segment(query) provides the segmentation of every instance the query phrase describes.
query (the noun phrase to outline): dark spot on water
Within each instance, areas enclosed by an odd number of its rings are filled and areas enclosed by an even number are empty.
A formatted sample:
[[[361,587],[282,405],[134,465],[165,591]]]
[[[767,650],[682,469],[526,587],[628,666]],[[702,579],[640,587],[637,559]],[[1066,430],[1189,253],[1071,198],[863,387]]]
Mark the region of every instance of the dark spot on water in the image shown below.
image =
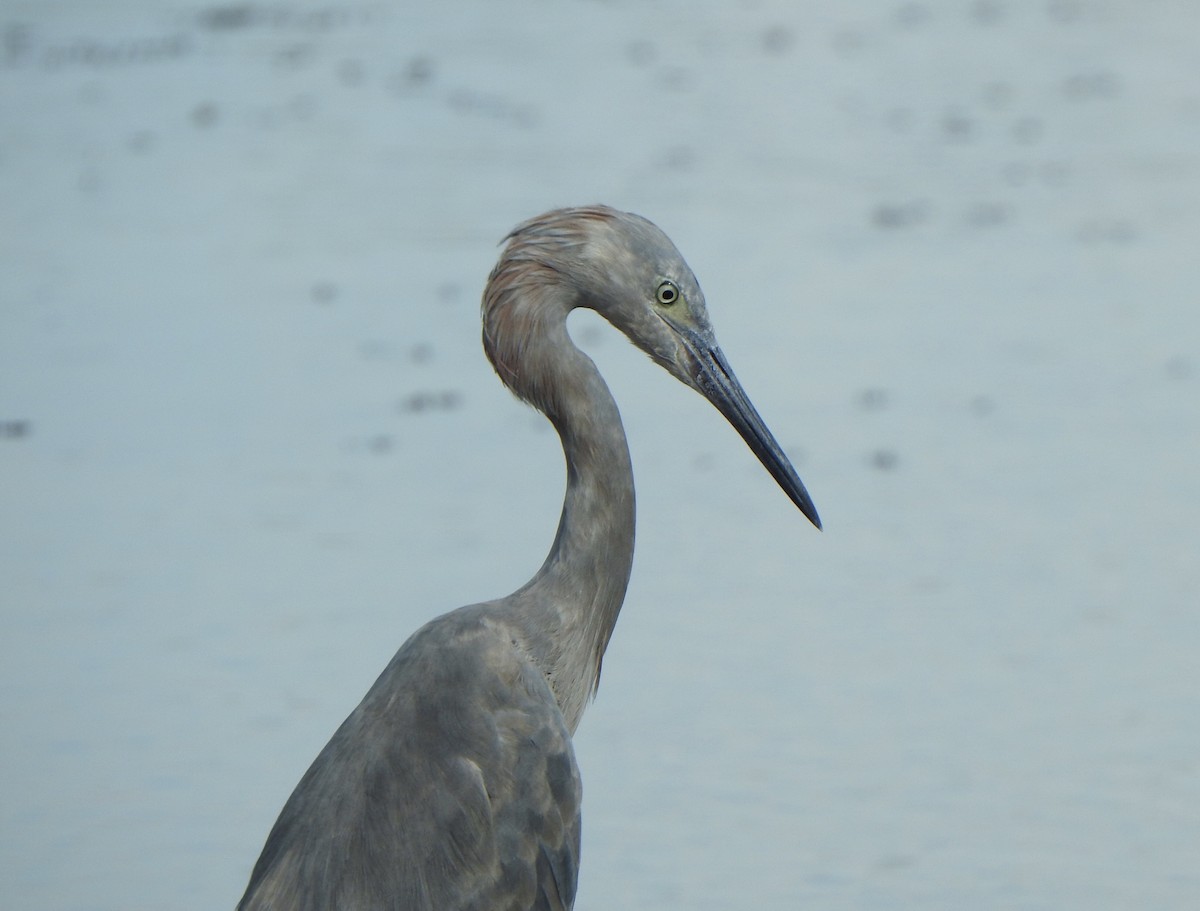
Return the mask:
[[[148,152],[154,146],[156,139],[156,134],[149,130],[139,130],[130,135],[127,141],[128,148],[132,153],[141,154]]]
[[[106,100],[106,96],[103,85],[96,81],[88,81],[81,86],[78,95],[79,101],[84,104],[96,104]]]
[[[338,288],[335,283],[328,281],[317,281],[311,286],[310,293],[311,298],[314,303],[325,305],[331,304],[338,297]]]
[[[1166,362],[1165,369],[1167,378],[1173,381],[1180,382],[1188,380],[1192,377],[1193,371],[1193,366],[1188,356],[1180,354],[1171,358]]]
[[[46,47],[41,54],[41,63],[45,68],[53,70],[66,67],[76,67],[95,69],[159,63],[167,60],[179,58],[191,52],[194,46],[190,34],[172,34],[149,37],[127,38],[105,41],[88,38],[78,38],[66,44]]]
[[[696,154],[694,150],[685,146],[676,146],[667,150],[662,159],[663,166],[668,170],[681,171],[689,170],[696,162]]]
[[[250,26],[254,20],[254,10],[250,4],[231,4],[222,6],[212,7],[201,12],[198,17],[200,26],[215,31],[232,31]]]
[[[913,855],[897,853],[884,854],[875,861],[875,869],[882,872],[888,872],[904,870],[914,866],[917,861]]]
[[[972,20],[980,25],[994,25],[1001,21],[1007,12],[1003,4],[993,0],[977,0],[971,6],[970,15]]]
[[[27,419],[0,419],[0,440],[13,441],[24,439],[28,437],[32,431],[32,422]]]
[[[394,447],[394,440],[389,434],[378,434],[371,437],[367,440],[367,448],[369,452],[375,455],[384,455],[390,453]]]
[[[832,36],[832,45],[835,53],[844,56],[848,56],[862,50],[865,44],[864,36],[860,31],[852,29],[841,29]]]
[[[211,102],[202,102],[195,106],[190,113],[190,120],[195,127],[203,129],[211,127],[217,122],[219,115],[219,111],[217,105]]]
[[[313,11],[309,16],[308,20],[314,31],[327,31],[347,26],[352,11],[338,9],[331,7],[325,7]]]
[[[316,45],[311,42],[301,42],[287,45],[281,48],[275,55],[275,64],[281,67],[296,70],[302,69],[312,63],[316,56]]]
[[[808,450],[797,446],[784,445],[784,451],[786,456],[793,465],[799,468],[802,467],[808,458]]]
[[[264,108],[256,112],[254,121],[257,126],[265,130],[271,130],[276,129],[282,124],[283,120],[282,114],[279,110],[272,108]]]
[[[925,221],[927,217],[927,206],[922,202],[914,201],[909,203],[891,204],[879,204],[872,213],[872,221],[875,226],[882,229],[897,229],[913,227]]]
[[[911,583],[911,590],[921,594],[930,594],[942,591],[945,586],[940,577],[929,575],[921,575],[914,578]]]
[[[1077,239],[1081,242],[1087,244],[1126,244],[1137,240],[1137,229],[1128,219],[1116,218],[1114,219],[1092,219],[1083,223],[1077,231]]]
[[[629,44],[626,49],[626,57],[633,64],[639,66],[647,66],[657,58],[657,50],[653,42],[646,40],[638,40]]]
[[[360,342],[357,348],[360,357],[365,360],[389,360],[392,356],[392,345],[387,341],[375,339],[371,339]]]
[[[422,85],[431,81],[434,75],[435,67],[432,59],[425,56],[418,56],[409,61],[405,73],[409,81],[414,84]]]
[[[944,114],[941,121],[941,128],[943,136],[949,141],[958,142],[967,142],[972,138],[974,131],[974,121],[962,110],[953,109]]]
[[[1080,17],[1080,7],[1077,0],[1049,0],[1046,10],[1048,18],[1060,24],[1069,24],[1077,21]]]
[[[890,403],[890,398],[888,393],[885,389],[877,387],[870,387],[859,392],[857,399],[859,407],[865,411],[880,411],[886,409]]]
[[[1052,161],[1043,163],[1038,170],[1038,175],[1043,185],[1057,187],[1067,183],[1071,174],[1071,166],[1066,162]]]
[[[996,406],[994,400],[989,396],[985,394],[980,394],[971,398],[968,404],[969,409],[971,413],[978,417],[986,417],[992,414],[995,410]]]
[[[991,202],[982,202],[974,204],[967,209],[965,220],[970,227],[983,228],[996,227],[1006,222],[1009,217],[1009,208],[1002,204]]]
[[[22,59],[26,57],[32,45],[30,38],[30,27],[24,23],[8,23],[4,25],[3,34],[0,38],[0,50],[3,56],[3,60],[6,65],[12,65],[20,63]]]
[[[320,5],[294,4],[278,2],[253,5],[250,25],[271,30],[316,33],[329,32],[359,26],[370,26],[378,17],[380,4],[335,5],[331,4]]]
[[[911,130],[915,121],[915,115],[911,108],[902,107],[889,110],[885,116],[885,122],[888,128],[897,132],[907,132]]]
[[[1034,116],[1024,116],[1014,122],[1011,129],[1014,140],[1023,145],[1030,145],[1040,141],[1045,131],[1045,124],[1041,118]]]
[[[461,403],[461,396],[456,390],[444,390],[440,391],[420,391],[412,394],[401,400],[398,406],[398,411],[403,414],[411,414],[438,411],[447,411],[456,409]]]
[[[363,81],[365,76],[365,68],[361,61],[354,59],[347,59],[340,62],[337,67],[337,78],[343,85],[350,86],[360,85]]]
[[[314,95],[303,93],[295,96],[288,104],[288,111],[294,118],[300,121],[305,121],[310,119],[316,111],[317,103]]]
[[[899,27],[908,28],[920,26],[928,22],[931,17],[928,7],[920,3],[911,2],[903,4],[895,12],[895,22]]]
[[[600,327],[592,325],[588,325],[579,330],[579,343],[590,348],[597,347],[603,343],[605,334]]]
[[[1005,184],[1014,187],[1019,187],[1028,184],[1031,178],[1031,167],[1027,164],[1023,162],[1009,162],[1002,167],[1001,172],[1001,177]]]
[[[870,455],[868,461],[870,466],[875,469],[881,471],[893,471],[898,465],[898,454],[893,450],[884,448],[880,448],[873,451]]]
[[[1069,77],[1063,83],[1063,92],[1066,98],[1071,101],[1085,101],[1111,98],[1117,94],[1120,88],[1119,79],[1116,74],[1109,71],[1102,71],[1090,73],[1076,74]]]
[[[765,52],[774,55],[782,55],[791,50],[795,44],[795,36],[792,30],[786,26],[779,24],[767,27],[762,36],[762,46]]]
[[[408,354],[409,359],[413,364],[422,365],[428,364],[433,360],[434,354],[434,349],[429,343],[417,343],[410,348]]]
[[[660,75],[660,81],[666,89],[680,92],[688,90],[692,87],[692,79],[688,70],[682,67],[670,67],[663,70]]]
[[[398,95],[403,95],[429,84],[434,77],[435,67],[433,59],[425,56],[418,56],[412,58],[401,68],[390,76],[387,81],[389,90]]]
[[[451,108],[462,114],[488,117],[495,120],[509,123],[520,128],[527,129],[536,126],[539,118],[537,110],[530,104],[513,101],[501,95],[463,88],[452,91],[448,98],[448,102]]]
[[[89,747],[87,741],[81,739],[59,738],[55,738],[48,741],[47,745],[50,751],[55,754],[77,756],[87,754]]]
[[[1012,100],[1014,93],[1012,86],[1004,82],[993,82],[985,86],[982,93],[983,104],[991,110],[1001,110],[1008,107]]]

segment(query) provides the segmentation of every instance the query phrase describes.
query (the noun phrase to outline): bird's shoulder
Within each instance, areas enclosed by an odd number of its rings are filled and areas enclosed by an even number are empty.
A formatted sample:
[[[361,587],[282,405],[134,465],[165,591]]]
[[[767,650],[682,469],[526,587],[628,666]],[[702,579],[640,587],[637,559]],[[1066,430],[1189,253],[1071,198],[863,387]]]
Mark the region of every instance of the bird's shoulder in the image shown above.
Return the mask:
[[[487,909],[571,908],[578,866],[581,785],[568,730],[546,680],[484,608],[473,606],[441,616],[422,627],[406,642],[301,780],[272,832],[250,887],[258,879],[297,883],[299,892],[321,891],[329,902],[304,907],[374,908],[384,906],[380,895],[389,895],[387,907]],[[371,883],[378,896],[355,895],[359,883]],[[371,876],[355,873],[367,865]]]

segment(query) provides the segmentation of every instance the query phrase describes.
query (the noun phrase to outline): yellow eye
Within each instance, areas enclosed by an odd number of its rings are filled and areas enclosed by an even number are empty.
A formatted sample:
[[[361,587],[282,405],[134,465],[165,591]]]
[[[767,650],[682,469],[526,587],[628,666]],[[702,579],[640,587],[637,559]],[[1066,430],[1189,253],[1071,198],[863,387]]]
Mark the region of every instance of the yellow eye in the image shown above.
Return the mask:
[[[670,306],[676,303],[680,297],[680,293],[678,288],[675,283],[669,280],[664,280],[659,285],[656,292],[656,298],[659,304],[666,306]]]

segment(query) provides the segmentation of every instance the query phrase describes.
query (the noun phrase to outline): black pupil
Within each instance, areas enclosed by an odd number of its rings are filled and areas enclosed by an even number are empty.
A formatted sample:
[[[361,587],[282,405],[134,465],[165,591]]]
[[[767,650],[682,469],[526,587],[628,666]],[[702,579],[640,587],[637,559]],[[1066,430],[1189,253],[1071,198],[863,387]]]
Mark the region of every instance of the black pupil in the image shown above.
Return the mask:
[[[675,301],[676,293],[672,286],[664,285],[660,290],[659,298],[664,303],[669,303]]]

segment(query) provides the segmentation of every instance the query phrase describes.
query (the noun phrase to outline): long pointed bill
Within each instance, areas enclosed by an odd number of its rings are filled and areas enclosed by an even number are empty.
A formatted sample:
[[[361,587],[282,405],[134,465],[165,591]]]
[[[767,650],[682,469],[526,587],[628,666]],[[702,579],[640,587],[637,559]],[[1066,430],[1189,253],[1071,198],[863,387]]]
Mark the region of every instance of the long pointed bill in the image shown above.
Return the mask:
[[[780,446],[748,398],[720,349],[709,339],[705,339],[698,334],[689,333],[685,336],[688,349],[693,358],[693,377],[701,391],[735,428],[784,491],[805,516],[820,530],[821,524],[817,511],[799,476]]]

